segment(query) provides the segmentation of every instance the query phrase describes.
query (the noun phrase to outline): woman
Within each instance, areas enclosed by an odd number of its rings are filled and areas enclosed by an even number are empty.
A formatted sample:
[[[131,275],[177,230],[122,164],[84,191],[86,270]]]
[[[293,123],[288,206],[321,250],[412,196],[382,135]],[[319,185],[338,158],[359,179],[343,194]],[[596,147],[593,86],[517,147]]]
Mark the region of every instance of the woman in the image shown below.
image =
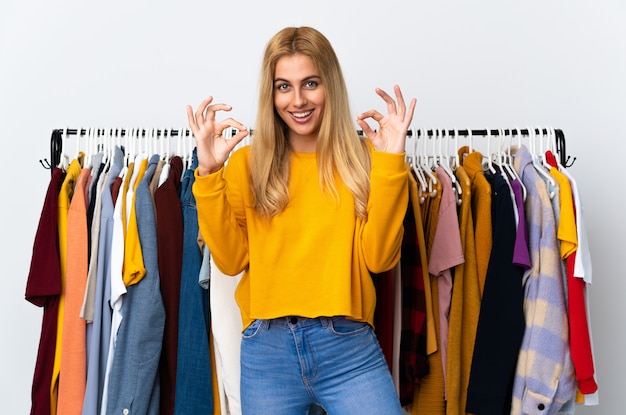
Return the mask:
[[[388,368],[373,331],[375,291],[370,272],[378,273],[391,269],[399,259],[403,232],[402,223],[408,200],[408,172],[404,160],[405,137],[415,109],[414,98],[406,108],[399,86],[394,88],[395,100],[382,90],[375,90],[387,105],[387,116],[371,109],[356,119],[368,139],[359,138],[351,117],[345,82],[335,52],[327,39],[314,28],[283,28],[267,44],[262,64],[257,121],[250,145],[228,154],[249,132],[243,124],[231,118],[217,122],[216,112],[232,110],[227,104],[213,104],[210,96],[194,111],[187,107],[189,123],[196,140],[198,163],[194,187],[200,230],[211,251],[216,265],[226,274],[233,275],[245,271],[236,293],[244,328],[241,349],[241,396],[243,414],[306,414],[311,403],[317,403],[331,414],[401,414],[401,408]],[[233,138],[223,139],[222,131],[230,126],[238,130]],[[365,121],[370,118],[379,124],[376,132]]]

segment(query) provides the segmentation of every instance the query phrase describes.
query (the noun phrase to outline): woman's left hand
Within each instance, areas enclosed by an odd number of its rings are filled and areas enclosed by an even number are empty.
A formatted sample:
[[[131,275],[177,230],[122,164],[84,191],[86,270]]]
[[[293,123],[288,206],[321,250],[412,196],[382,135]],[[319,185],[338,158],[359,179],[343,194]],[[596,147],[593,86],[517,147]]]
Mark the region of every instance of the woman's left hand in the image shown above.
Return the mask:
[[[399,154],[405,152],[405,144],[408,128],[412,120],[416,103],[416,98],[412,99],[407,110],[399,85],[395,85],[394,89],[396,100],[395,100],[380,88],[376,88],[376,93],[386,102],[387,106],[388,114],[384,116],[376,110],[370,110],[363,113],[357,118],[357,122],[371,142],[375,150],[383,152],[395,153]],[[365,120],[370,117],[379,124],[379,129],[375,132]]]

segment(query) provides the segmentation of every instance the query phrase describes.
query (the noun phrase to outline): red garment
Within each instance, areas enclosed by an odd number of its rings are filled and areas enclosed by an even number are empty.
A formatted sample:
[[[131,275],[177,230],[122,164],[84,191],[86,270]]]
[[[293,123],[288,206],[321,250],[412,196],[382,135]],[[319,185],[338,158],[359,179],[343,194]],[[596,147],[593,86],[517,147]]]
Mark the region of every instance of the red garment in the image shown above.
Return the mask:
[[[568,299],[568,315],[570,342],[570,350],[575,370],[575,374],[579,391],[585,395],[595,393],[598,388],[594,378],[594,367],[586,308],[585,291],[586,293],[586,283],[583,279],[574,275],[574,268],[576,253],[575,251],[566,258],[567,285]],[[558,165],[555,157],[551,151],[546,151],[546,161],[553,167],[557,168]],[[576,210],[574,214],[576,217]]]
[[[426,301],[422,267],[424,266],[420,257],[416,227],[411,200],[410,199],[404,223],[405,230],[402,247],[401,262],[402,297],[402,327],[400,349],[400,362],[399,375],[400,379],[399,396],[402,405],[407,405],[413,402],[415,386],[421,379],[429,373],[429,363],[426,351]]]
[[[174,411],[178,345],[178,331],[180,288],[182,271],[183,251],[183,217],[179,194],[183,167],[181,158],[175,155],[170,162],[171,169],[166,180],[154,193],[157,228],[158,252],[158,262],[161,294],[166,315],[164,330],[162,352],[159,366],[160,388],[160,415],[172,415]]]
[[[59,299],[62,291],[60,259],[58,240],[58,196],[66,174],[60,168],[55,168],[48,186],[34,242],[29,273],[25,293],[25,299],[38,307],[43,307],[42,327],[31,393],[31,415],[49,414],[51,406],[50,395],[57,337],[57,327],[59,307]]]
[[[111,192],[113,204],[115,205],[119,192],[123,180],[121,177],[117,177],[113,182],[111,185]]]
[[[374,317],[375,332],[384,355],[390,371],[392,370],[393,356],[393,336],[394,314],[394,305],[393,270],[381,273],[372,274],[372,277],[376,292],[376,305]]]

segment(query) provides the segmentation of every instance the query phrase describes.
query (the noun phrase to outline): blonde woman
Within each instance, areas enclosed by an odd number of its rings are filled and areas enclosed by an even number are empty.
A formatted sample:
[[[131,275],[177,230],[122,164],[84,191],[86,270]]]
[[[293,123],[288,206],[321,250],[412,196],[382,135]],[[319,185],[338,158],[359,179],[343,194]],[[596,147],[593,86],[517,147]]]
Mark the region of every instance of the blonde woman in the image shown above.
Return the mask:
[[[241,394],[243,414],[306,414],[311,404],[317,404],[330,414],[401,414],[400,404],[385,360],[372,328],[376,297],[371,275],[391,269],[399,260],[403,229],[402,224],[408,201],[408,171],[404,163],[405,136],[414,114],[415,98],[406,106],[399,87],[394,87],[395,99],[379,88],[375,92],[386,102],[387,116],[371,109],[355,119],[367,138],[358,136],[349,107],[347,90],[339,62],[327,37],[309,26],[279,30],[267,43],[262,64],[257,120],[250,145],[229,153],[249,133],[244,125],[230,117],[218,122],[217,113],[231,111],[231,107],[206,98],[195,111],[187,107],[189,123],[196,140],[198,165],[193,189],[198,211],[200,230],[219,269],[230,276],[245,272],[235,292],[244,328],[241,346]],[[239,131],[231,139],[223,139],[222,131],[232,126]],[[375,132],[366,122],[369,118],[378,124]]]

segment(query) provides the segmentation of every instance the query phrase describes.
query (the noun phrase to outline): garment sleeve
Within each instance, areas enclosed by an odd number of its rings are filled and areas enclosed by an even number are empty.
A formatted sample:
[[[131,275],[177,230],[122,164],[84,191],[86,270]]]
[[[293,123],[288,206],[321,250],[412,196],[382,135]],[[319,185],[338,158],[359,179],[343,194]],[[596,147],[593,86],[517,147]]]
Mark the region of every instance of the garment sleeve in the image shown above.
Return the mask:
[[[196,169],[193,190],[198,212],[198,221],[201,235],[209,248],[216,265],[224,274],[233,276],[238,274],[246,268],[249,260],[247,230],[244,204],[239,183],[234,173],[239,170],[235,165],[242,161],[234,153],[229,163],[234,169],[223,168],[216,172],[205,176],[199,176]]]
[[[394,267],[399,261],[403,236],[403,222],[408,206],[408,168],[405,162],[405,154],[395,154],[380,152],[372,150],[372,166],[370,176],[370,193],[367,208],[367,219],[361,234],[361,244],[365,261],[370,272],[379,273],[386,271]]]

